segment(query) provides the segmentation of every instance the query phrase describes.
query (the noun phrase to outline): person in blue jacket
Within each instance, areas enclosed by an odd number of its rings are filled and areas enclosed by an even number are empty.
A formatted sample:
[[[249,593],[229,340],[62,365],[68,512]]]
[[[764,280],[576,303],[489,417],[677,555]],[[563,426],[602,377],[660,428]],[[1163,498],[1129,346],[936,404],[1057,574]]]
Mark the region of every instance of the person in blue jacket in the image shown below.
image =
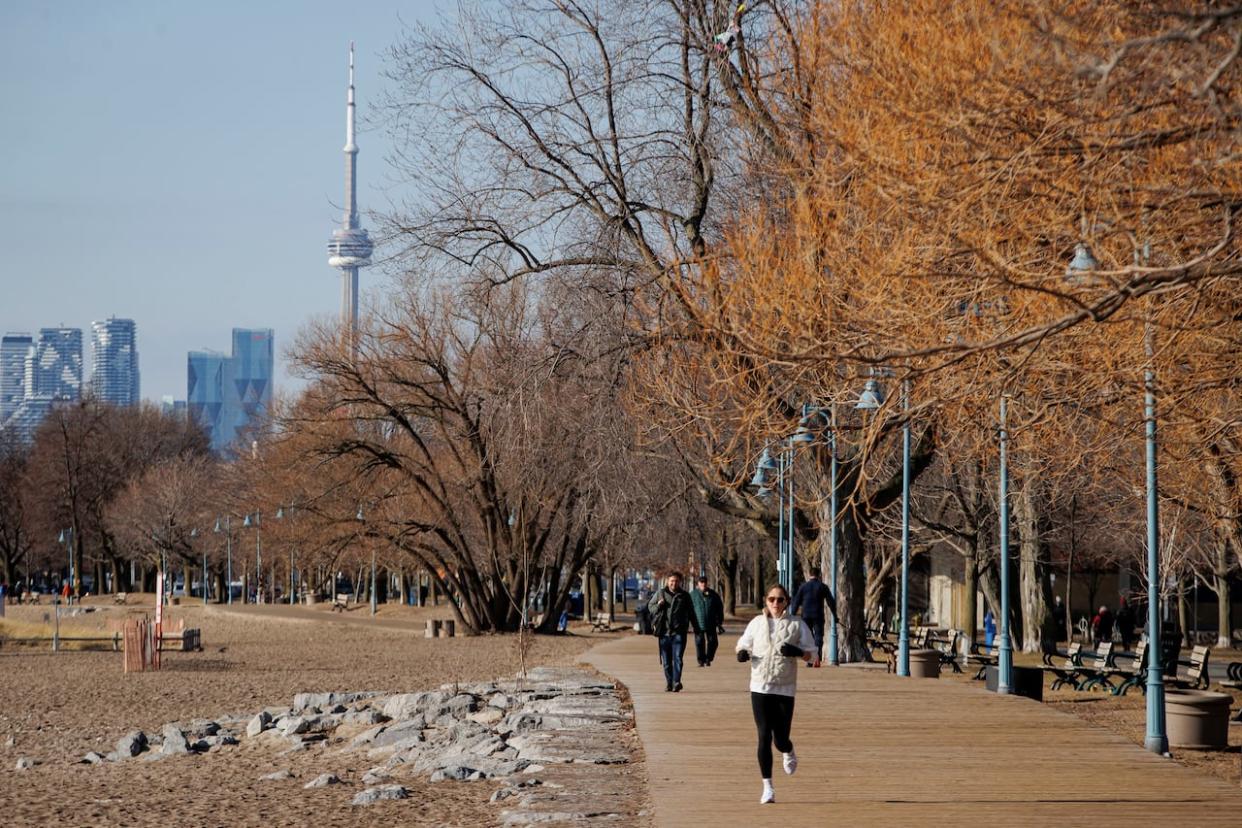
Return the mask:
[[[836,610],[835,599],[830,590],[821,580],[821,572],[819,568],[811,568],[809,579],[801,585],[794,596],[790,610],[792,614],[799,614],[811,631],[816,647],[815,659],[810,664],[815,667],[820,667],[822,662],[826,617],[824,608],[826,604],[832,614],[835,624]]]

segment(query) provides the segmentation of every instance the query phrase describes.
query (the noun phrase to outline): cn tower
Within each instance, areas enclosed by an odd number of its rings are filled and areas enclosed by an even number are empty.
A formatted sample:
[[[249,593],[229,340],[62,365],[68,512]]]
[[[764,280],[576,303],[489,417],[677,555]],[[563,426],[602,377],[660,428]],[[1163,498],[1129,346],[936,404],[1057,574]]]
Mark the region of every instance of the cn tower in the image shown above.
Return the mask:
[[[360,227],[356,197],[358,148],[355,137],[354,44],[351,40],[349,54],[349,82],[347,96],[345,159],[345,206],[342,227],[333,232],[328,243],[328,265],[341,271],[342,283],[341,323],[352,347],[356,348],[358,323],[359,268],[369,265],[373,247],[366,230]]]

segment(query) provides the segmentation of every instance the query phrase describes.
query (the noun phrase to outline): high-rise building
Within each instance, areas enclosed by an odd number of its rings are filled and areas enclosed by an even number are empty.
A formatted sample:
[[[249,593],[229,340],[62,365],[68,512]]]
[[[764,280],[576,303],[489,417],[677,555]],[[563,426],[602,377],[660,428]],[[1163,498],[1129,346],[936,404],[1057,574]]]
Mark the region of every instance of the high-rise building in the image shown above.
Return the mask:
[[[16,411],[25,395],[26,389],[25,382],[26,362],[33,347],[33,337],[27,333],[7,333],[0,341],[0,429],[4,426],[7,419]]]
[[[112,317],[106,320],[92,322],[92,374],[91,385],[93,393],[100,401],[120,406],[130,406],[138,404],[140,397],[138,354],[136,346],[136,326],[133,320]]]
[[[193,351],[188,354],[186,408],[190,417],[207,431],[214,451],[224,453],[233,450],[239,438],[244,438],[249,430],[258,426],[271,405],[274,359],[274,335],[272,329],[250,329],[234,328],[233,333],[233,350],[231,356],[212,351]]]
[[[83,375],[83,331],[77,328],[41,328],[27,359],[25,369],[25,393],[27,397],[46,397],[63,400],[78,400],[81,395]]]
[[[358,149],[355,139],[354,60],[354,47],[351,41],[349,55],[349,83],[347,91],[347,113],[345,153],[345,205],[342,227],[333,232],[328,243],[329,265],[341,271],[342,295],[341,318],[342,327],[350,342],[356,342],[359,293],[358,270],[370,263],[373,246],[366,230],[360,227],[356,194],[357,172],[356,168]]]
[[[44,394],[27,394],[3,424],[2,428],[5,433],[14,435],[19,442],[28,445],[33,442],[36,431],[55,405],[64,403],[66,399]]]

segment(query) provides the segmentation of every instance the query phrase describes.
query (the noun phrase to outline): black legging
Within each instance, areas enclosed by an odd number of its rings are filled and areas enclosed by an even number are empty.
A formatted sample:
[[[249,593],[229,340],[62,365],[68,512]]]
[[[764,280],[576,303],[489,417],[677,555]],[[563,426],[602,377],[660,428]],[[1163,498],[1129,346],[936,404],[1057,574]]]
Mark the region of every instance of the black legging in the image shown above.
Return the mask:
[[[772,778],[772,766],[773,760],[772,747],[773,741],[777,749],[786,754],[794,749],[789,737],[794,709],[794,697],[788,696],[751,692],[752,709],[758,733],[758,760],[762,779]]]

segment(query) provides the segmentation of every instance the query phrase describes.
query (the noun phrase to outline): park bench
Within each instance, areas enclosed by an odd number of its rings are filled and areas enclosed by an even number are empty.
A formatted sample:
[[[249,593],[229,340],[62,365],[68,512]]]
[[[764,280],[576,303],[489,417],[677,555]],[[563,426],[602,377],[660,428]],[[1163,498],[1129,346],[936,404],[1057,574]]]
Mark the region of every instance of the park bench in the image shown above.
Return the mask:
[[[866,630],[867,638],[867,642],[870,649],[875,650],[879,650],[885,653],[891,653],[895,651],[897,647],[897,642],[887,638],[886,632],[881,628],[870,628]]]
[[[339,611],[343,612],[348,610],[351,597],[349,593],[336,593],[333,600],[331,609],[334,611]]]
[[[1116,696],[1125,695],[1129,689],[1136,687],[1140,688],[1142,693],[1146,694],[1146,675],[1148,667],[1148,655],[1147,642],[1145,638],[1139,640],[1132,658],[1132,663],[1128,671],[1117,667],[1114,671],[1115,676],[1122,677],[1122,681],[1112,689],[1112,694]]]
[[[1096,652],[1094,661],[1080,665],[1076,672],[1078,682],[1075,689],[1082,691],[1098,686],[1113,688],[1112,677],[1118,672],[1113,660],[1113,642],[1102,642]]]
[[[123,592],[119,592],[114,594],[114,603],[118,605],[123,605],[127,604],[128,593]]]
[[[959,660],[958,648],[962,633],[954,629],[949,629],[943,633],[929,634],[926,640],[927,647],[937,649],[940,653],[939,659],[942,666],[950,666],[955,673],[963,673]]]
[[[1235,690],[1242,690],[1242,662],[1230,662],[1226,669],[1226,678],[1217,683],[1228,689]],[[1238,722],[1242,722],[1242,707],[1234,717],[1231,721]]]
[[[608,613],[599,613],[594,616],[592,623],[592,631],[612,632],[612,624]]]
[[[22,598],[20,603],[31,605],[35,605],[40,604],[40,595],[36,592],[26,591],[28,592],[23,593]]]
[[[968,652],[963,658],[964,662],[970,666],[979,665],[973,680],[985,680],[987,668],[998,666],[999,660],[999,651],[998,644],[994,643],[989,647],[985,644],[981,645],[977,642],[972,641]]]
[[[1065,652],[1065,659],[1062,665],[1055,665],[1052,660],[1054,653],[1045,653],[1043,657],[1044,664],[1043,671],[1052,673],[1055,677],[1050,689],[1055,690],[1066,684],[1076,684],[1076,676],[1077,670],[1081,666],[1081,653],[1082,645],[1078,642],[1072,642]]]
[[[1174,676],[1169,678],[1166,683],[1172,686],[1199,689],[1207,689],[1209,685],[1209,674],[1208,667],[1211,651],[1210,647],[1201,645],[1193,647],[1188,666],[1188,671],[1185,679]]]

